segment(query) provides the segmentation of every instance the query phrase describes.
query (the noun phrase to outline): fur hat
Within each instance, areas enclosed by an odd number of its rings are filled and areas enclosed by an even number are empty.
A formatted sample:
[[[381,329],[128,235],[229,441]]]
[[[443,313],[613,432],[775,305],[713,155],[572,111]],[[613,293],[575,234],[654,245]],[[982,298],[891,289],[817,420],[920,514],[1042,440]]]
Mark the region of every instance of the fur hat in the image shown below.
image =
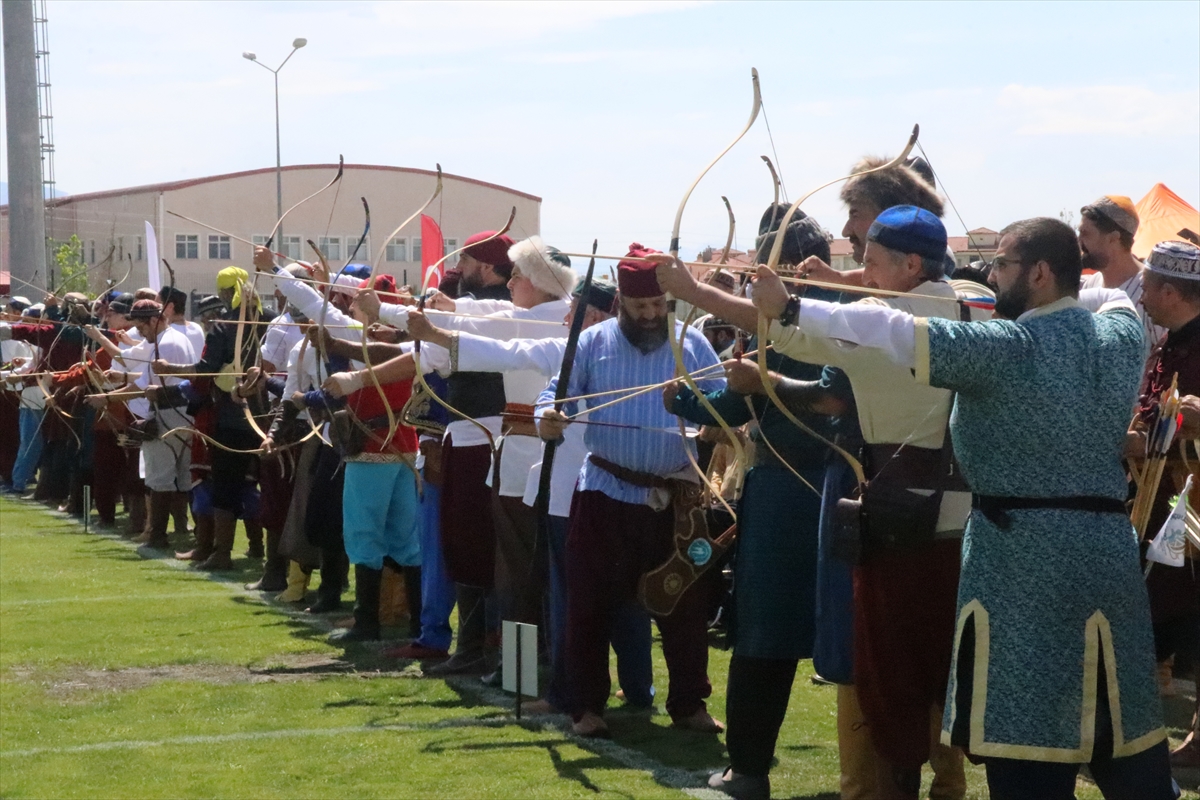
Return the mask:
[[[545,293],[558,297],[566,297],[571,293],[576,284],[578,277],[572,268],[570,259],[555,248],[545,244],[540,236],[535,235],[512,245],[506,254],[515,269],[519,269],[521,274],[529,278],[535,288]]]

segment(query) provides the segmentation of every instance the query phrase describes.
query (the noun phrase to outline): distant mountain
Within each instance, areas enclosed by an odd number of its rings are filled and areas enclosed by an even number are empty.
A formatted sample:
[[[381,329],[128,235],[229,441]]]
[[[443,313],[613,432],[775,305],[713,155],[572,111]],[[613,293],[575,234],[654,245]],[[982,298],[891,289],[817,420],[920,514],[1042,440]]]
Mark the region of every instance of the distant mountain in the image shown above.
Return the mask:
[[[8,202],[8,186],[6,182],[0,182],[0,205],[7,204]],[[55,191],[54,196],[59,197],[65,196],[69,194],[68,192],[59,191]]]

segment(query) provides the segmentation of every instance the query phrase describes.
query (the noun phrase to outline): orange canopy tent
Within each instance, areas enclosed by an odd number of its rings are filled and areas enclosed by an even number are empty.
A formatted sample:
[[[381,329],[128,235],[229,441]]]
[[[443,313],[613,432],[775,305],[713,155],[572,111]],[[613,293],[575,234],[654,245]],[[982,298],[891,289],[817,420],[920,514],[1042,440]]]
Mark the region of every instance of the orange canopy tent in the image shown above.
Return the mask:
[[[1195,235],[1200,235],[1200,211],[1190,205],[1163,184],[1158,182],[1136,205],[1139,223],[1132,249],[1133,254],[1140,259],[1145,259],[1155,244],[1167,240],[1187,240],[1187,236],[1180,234],[1185,228]]]

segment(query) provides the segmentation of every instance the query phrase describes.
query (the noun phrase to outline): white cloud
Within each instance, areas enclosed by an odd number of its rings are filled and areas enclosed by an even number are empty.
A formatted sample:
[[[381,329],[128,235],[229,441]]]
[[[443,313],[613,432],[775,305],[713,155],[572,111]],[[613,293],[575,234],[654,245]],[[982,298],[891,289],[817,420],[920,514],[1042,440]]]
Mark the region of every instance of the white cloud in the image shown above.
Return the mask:
[[[1139,86],[1093,86],[1056,88],[1014,85],[1002,88],[996,103],[998,110],[1016,123],[1015,133],[1022,135],[1108,135],[1124,136],[1193,135],[1200,129],[1200,101],[1195,92],[1159,92]]]

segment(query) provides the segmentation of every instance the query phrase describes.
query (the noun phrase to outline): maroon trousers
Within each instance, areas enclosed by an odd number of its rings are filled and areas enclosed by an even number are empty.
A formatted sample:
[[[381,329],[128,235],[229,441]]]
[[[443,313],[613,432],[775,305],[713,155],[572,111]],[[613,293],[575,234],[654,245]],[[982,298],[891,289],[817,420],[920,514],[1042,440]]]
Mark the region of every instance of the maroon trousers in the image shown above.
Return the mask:
[[[917,769],[930,758],[930,708],[944,704],[951,662],[960,564],[961,539],[947,539],[921,549],[879,555],[854,569],[855,634],[855,685],[876,751],[898,768]]]
[[[455,447],[448,436],[443,449],[443,484],[441,494],[441,539],[444,561],[451,580],[468,586],[490,589],[494,582],[496,542],[492,514],[491,490],[486,483],[492,460],[492,453],[489,444],[465,447]]]
[[[260,463],[259,475],[260,493],[260,509],[259,514],[260,524],[270,532],[281,533],[286,522],[292,496],[295,475],[292,454],[285,452],[275,458],[263,459]]]
[[[126,451],[118,445],[116,432],[106,429],[98,429],[93,431],[92,497],[99,517],[105,524],[112,524],[115,520],[117,501],[125,489],[126,465]],[[134,469],[136,474],[136,463]]]
[[[567,609],[566,671],[573,683],[569,710],[577,721],[587,712],[603,715],[610,692],[609,649],[614,616],[622,606],[635,601],[640,575],[662,564],[673,551],[673,511],[656,512],[647,506],[619,502],[598,491],[577,491],[573,498],[566,543]],[[707,672],[708,650],[705,594],[693,588],[682,596],[672,614],[655,618],[661,635],[670,680],[666,708],[673,719],[682,719],[706,708],[705,699],[712,694]]]
[[[19,421],[19,394],[10,391],[0,390],[0,482],[9,483],[12,479],[12,470],[18,454],[20,442]]]

